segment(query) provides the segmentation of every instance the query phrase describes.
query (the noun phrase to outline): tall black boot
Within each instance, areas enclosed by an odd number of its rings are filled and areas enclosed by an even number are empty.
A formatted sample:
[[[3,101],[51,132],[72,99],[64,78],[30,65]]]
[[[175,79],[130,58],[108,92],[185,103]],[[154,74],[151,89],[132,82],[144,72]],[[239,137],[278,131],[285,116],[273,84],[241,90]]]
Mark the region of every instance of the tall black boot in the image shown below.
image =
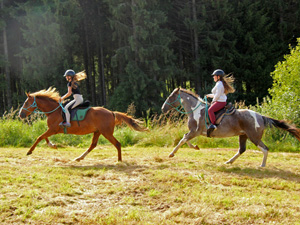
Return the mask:
[[[211,124],[208,129],[207,132],[207,137],[210,137],[211,133],[216,129],[216,126],[213,124]]]

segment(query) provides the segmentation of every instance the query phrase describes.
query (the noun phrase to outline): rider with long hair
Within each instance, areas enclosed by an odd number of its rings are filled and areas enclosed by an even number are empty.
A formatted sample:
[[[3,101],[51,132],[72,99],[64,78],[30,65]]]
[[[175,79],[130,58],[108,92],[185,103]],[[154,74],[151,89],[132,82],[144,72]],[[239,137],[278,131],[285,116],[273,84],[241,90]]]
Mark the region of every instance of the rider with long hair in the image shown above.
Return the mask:
[[[226,106],[227,96],[225,96],[229,93],[231,93],[235,92],[233,85],[234,80],[233,76],[229,75],[225,75],[224,71],[220,69],[216,69],[212,74],[213,78],[216,83],[216,84],[212,90],[211,94],[205,95],[208,97],[213,98],[212,103],[208,111],[209,116],[211,123],[207,131],[207,136],[210,137],[210,134],[217,128],[215,122],[216,122],[215,113],[216,112],[220,110]]]
[[[60,98],[60,101],[62,101],[67,98],[73,94],[74,99],[71,101],[64,107],[65,111],[66,118],[66,122],[62,122],[59,124],[60,126],[71,127],[70,120],[70,114],[69,109],[71,106],[71,109],[83,103],[83,98],[80,91],[78,81],[80,81],[87,78],[85,77],[87,77],[85,72],[83,71],[76,74],[75,74],[74,70],[73,70],[70,69],[65,72],[64,76],[68,82],[67,87],[68,87],[68,91],[65,95]]]

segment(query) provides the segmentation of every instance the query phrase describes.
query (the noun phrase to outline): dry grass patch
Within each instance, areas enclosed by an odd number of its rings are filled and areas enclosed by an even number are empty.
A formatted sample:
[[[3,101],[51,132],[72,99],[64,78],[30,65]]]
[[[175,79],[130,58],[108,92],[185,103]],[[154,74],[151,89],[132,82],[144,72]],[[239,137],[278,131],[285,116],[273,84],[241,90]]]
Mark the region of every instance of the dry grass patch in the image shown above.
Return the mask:
[[[147,148],[133,147],[123,148],[123,156],[124,162],[118,163],[116,150],[112,146],[96,148],[85,160],[79,162],[71,161],[82,153],[83,149],[71,148],[56,150],[38,147],[32,155],[25,156],[28,149],[17,148],[2,148],[0,158],[1,179],[0,184],[1,189],[0,223],[7,224],[177,224],[299,224],[300,213],[300,170],[299,166],[300,155],[296,153],[269,153],[267,169],[258,168],[262,159],[262,153],[252,150],[248,151],[232,165],[223,165],[225,161],[235,154],[235,150],[215,149],[202,149],[198,151],[184,148],[180,150],[174,158],[169,159],[168,154],[172,148],[161,148],[155,147]]]

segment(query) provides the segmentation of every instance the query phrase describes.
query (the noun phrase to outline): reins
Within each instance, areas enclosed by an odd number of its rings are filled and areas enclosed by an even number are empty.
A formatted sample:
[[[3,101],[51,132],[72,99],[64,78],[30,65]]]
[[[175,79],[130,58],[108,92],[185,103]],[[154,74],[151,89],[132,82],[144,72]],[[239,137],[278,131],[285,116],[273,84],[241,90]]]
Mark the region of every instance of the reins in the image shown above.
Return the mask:
[[[211,123],[208,112],[208,107],[209,109],[208,105],[207,96],[204,97],[205,105],[205,121],[206,129],[208,129],[208,124],[207,126],[208,123],[207,122]]]
[[[48,114],[55,112],[55,111],[61,107],[64,113],[65,111],[65,110],[61,102],[60,101],[58,107],[57,107],[53,110],[46,112],[41,112],[37,111],[38,109],[38,107],[36,102],[36,98],[34,95],[34,101],[29,107],[25,108],[22,109],[25,110],[29,112],[31,112],[27,109],[32,108],[36,107],[35,108],[34,110],[33,113]]]
[[[179,91],[177,99],[171,103],[165,102],[172,107],[178,112],[182,114],[189,114],[195,111],[202,103],[201,100],[198,106],[192,110],[188,112],[181,111],[179,108],[181,107],[185,107],[182,105],[180,93]],[[179,101],[180,105],[176,107],[175,107],[171,104],[174,104],[176,102]]]
[[[211,123],[208,113],[208,107],[209,109],[208,105],[207,96],[204,97],[204,102],[202,101],[200,101],[200,103],[197,107],[192,110],[188,112],[186,112],[182,111],[178,108],[183,107],[181,100],[180,92],[179,91],[177,99],[174,101],[170,103],[169,102],[165,102],[172,107],[178,112],[182,114],[189,114],[193,112],[199,107],[200,107],[201,104],[205,104],[205,121],[206,129],[208,129],[208,123]],[[173,104],[178,101],[179,101],[180,105],[176,107],[173,106],[172,104]]]

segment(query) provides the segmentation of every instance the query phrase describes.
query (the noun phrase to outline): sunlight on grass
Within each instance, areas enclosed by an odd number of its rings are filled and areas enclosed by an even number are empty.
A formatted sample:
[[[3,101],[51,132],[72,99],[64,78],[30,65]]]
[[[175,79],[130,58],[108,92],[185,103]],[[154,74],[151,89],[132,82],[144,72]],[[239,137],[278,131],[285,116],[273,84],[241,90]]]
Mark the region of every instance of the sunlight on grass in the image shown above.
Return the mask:
[[[38,147],[32,155],[26,156],[28,149],[18,148],[0,148],[0,168],[1,172],[0,183],[0,220],[2,224],[177,224],[282,224],[297,224],[299,216],[300,182],[299,154],[270,152],[267,168],[259,168],[262,158],[262,153],[256,150],[247,150],[232,166],[223,164],[236,153],[236,149],[206,149],[194,150],[186,148],[180,149],[174,158],[167,158],[172,148],[165,147],[144,147],[132,146],[123,148],[123,162],[117,162],[116,151],[112,146],[107,145],[93,150],[81,163],[71,160],[86,150],[81,148],[64,148],[56,150],[48,148]]]

